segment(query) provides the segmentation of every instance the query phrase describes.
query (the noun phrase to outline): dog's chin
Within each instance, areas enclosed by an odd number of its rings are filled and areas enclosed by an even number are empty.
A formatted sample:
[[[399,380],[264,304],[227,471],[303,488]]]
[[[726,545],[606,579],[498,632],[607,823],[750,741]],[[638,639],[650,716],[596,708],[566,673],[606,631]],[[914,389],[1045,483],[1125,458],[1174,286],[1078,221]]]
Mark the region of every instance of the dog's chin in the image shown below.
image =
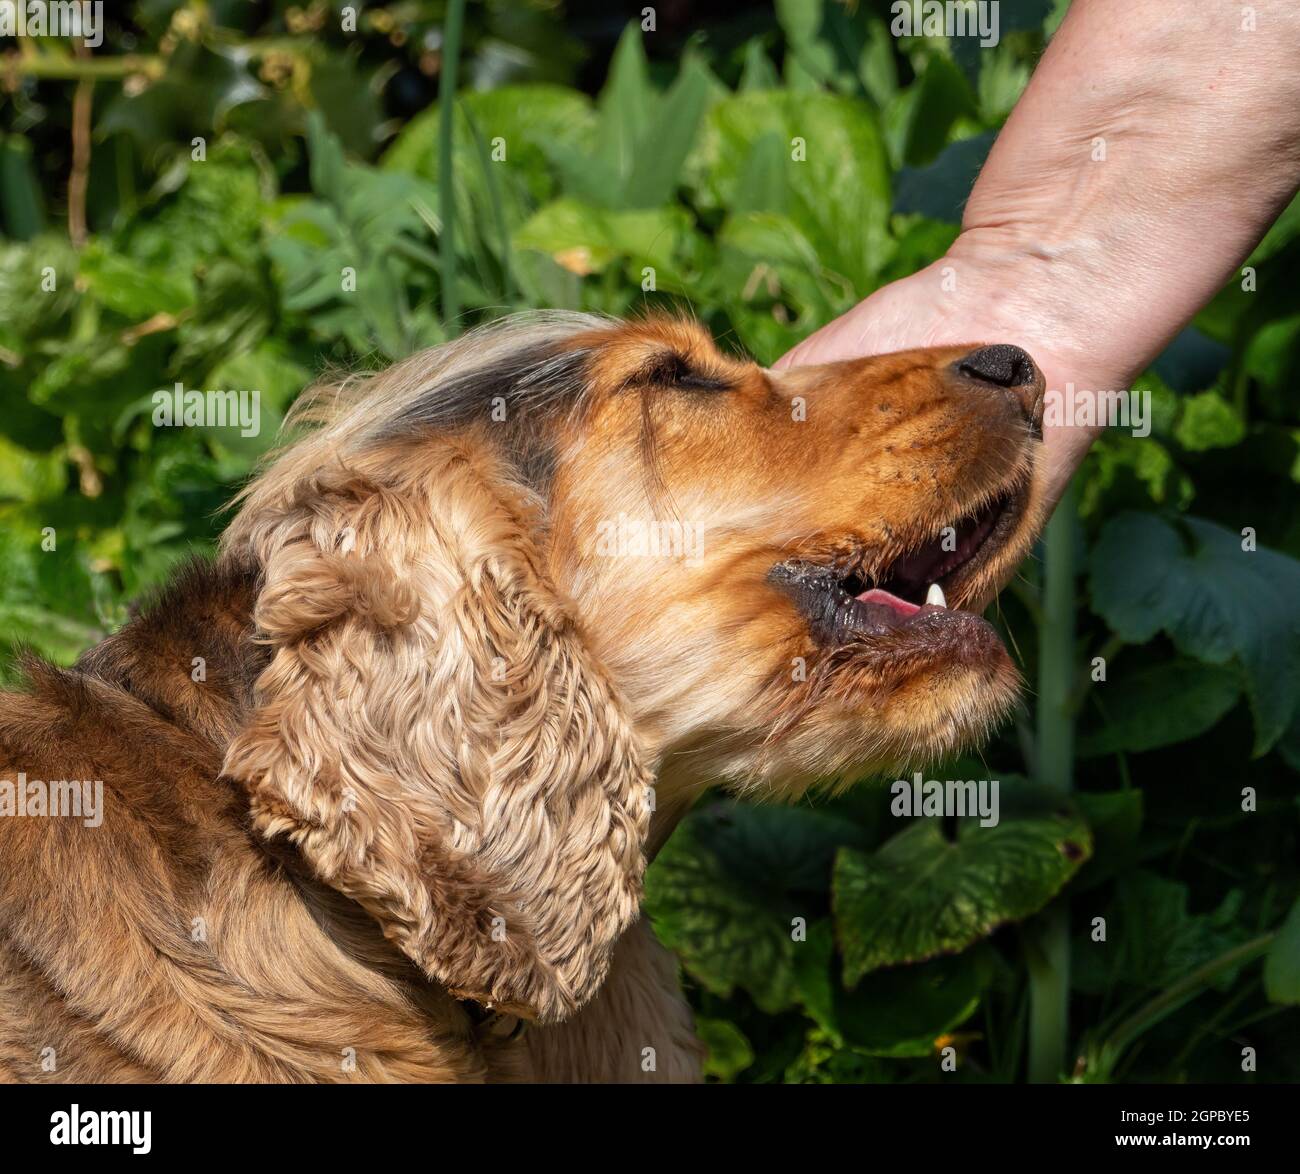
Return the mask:
[[[980,744],[1014,708],[1021,679],[995,629],[973,609],[984,605],[1023,557],[1036,527],[1027,486],[1015,484],[940,531],[956,535],[955,544],[933,536],[887,562],[851,545],[845,553],[779,563],[769,575],[769,583],[793,602],[804,640],[813,644],[806,680],[781,689],[771,733],[749,774],[771,791],[796,796],[818,780],[844,783],[930,765]]]
[[[737,754],[725,773],[738,790],[792,800],[817,785],[838,790],[867,778],[896,778],[978,746],[1017,706],[1021,677],[991,627],[975,616],[963,619],[923,619],[898,650],[884,657],[863,657],[845,646],[811,676],[800,693],[790,693],[773,716],[772,735],[750,753]]]

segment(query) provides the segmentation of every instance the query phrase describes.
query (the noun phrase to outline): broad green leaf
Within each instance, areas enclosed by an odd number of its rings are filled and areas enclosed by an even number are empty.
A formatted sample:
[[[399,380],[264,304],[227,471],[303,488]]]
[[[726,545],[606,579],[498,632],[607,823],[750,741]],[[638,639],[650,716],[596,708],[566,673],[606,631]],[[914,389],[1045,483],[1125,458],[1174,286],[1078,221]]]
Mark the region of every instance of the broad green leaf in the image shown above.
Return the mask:
[[[495,161],[511,196],[525,195],[535,203],[547,198],[555,191],[547,161],[547,150],[558,143],[576,150],[590,160],[597,119],[591,101],[583,94],[553,85],[504,86],[494,91],[465,93],[458,97],[458,111],[467,111],[490,146],[498,141],[505,153],[505,160]],[[439,110],[436,104],[407,123],[383,157],[382,166],[385,171],[404,172],[437,183]],[[475,191],[479,169],[463,117],[457,121],[453,166]]]
[[[561,266],[580,275],[604,271],[615,259],[628,259],[638,266],[647,264],[656,270],[657,285],[670,287],[681,282],[677,256],[691,229],[690,217],[680,208],[615,211],[593,207],[565,198],[546,205],[514,234],[515,248],[544,251]]]
[[[1242,915],[1242,894],[1231,890],[1215,911],[1199,915],[1188,911],[1188,886],[1145,871],[1138,871],[1121,876],[1116,882],[1114,899],[1104,911],[1106,940],[1097,942],[1091,929],[1076,936],[1072,954],[1072,986],[1086,993],[1099,995],[1123,987],[1156,990],[1170,985],[1252,936]],[[1225,972],[1213,984],[1221,990],[1231,985],[1232,975]]]
[[[811,924],[823,906],[834,851],[842,844],[859,842],[859,831],[844,820],[808,810],[720,803],[688,816],[649,870],[646,885],[646,908],[661,942],[678,952],[689,974],[705,988],[725,998],[739,985],[769,1014],[791,1006],[799,997],[796,951],[818,952],[816,941],[795,941],[794,918]]]
[[[785,211],[788,199],[785,174],[786,146],[775,133],[767,133],[755,141],[743,166],[736,192],[736,200],[732,209],[733,214],[755,211],[760,212],[781,213]]]
[[[1102,716],[1078,738],[1078,754],[1084,758],[1124,751],[1147,751],[1197,737],[1216,724],[1235,704],[1243,688],[1238,672],[1229,667],[1185,660],[1178,660],[1126,672],[1122,662],[1109,671],[1107,681],[1094,684],[1091,696]]]
[[[894,40],[890,35],[886,24],[878,19],[870,19],[867,36],[858,60],[858,74],[866,93],[879,106],[883,106],[895,97],[898,90],[898,75],[894,57]]]
[[[993,971],[980,947],[954,957],[941,957],[913,966],[898,966],[871,972],[851,991],[837,990],[835,1005],[836,1024],[844,1041],[873,1055],[892,1057],[932,1057],[940,1037],[958,1027],[975,1012]]]
[[[853,303],[853,290],[838,275],[825,273],[814,246],[785,216],[758,212],[731,216],[718,234],[718,260],[710,279],[715,298],[728,307],[744,345],[761,362],[772,362],[803,334],[820,326]]]
[[[1300,357],[1300,314],[1267,322],[1255,333],[1246,346],[1243,360],[1245,368],[1251,377],[1270,388],[1284,389],[1289,393],[1294,382]],[[1242,294],[1246,299],[1252,295]]]
[[[623,204],[630,208],[654,208],[671,200],[681,179],[683,165],[695,141],[702,116],[710,95],[711,79],[705,68],[692,57],[684,65],[677,79],[661,101],[657,102],[654,122],[638,139],[623,188]]]
[[[1247,690],[1255,720],[1255,755],[1266,753],[1294,718],[1300,696],[1300,618],[1295,607],[1300,595],[1300,562],[1265,548],[1245,549],[1243,536],[1198,518],[1184,517],[1177,526],[1153,514],[1125,513],[1108,521],[1092,553],[1089,580],[1094,610],[1127,642],[1140,644],[1164,630],[1182,654],[1219,666],[1235,660],[1245,669]]]
[[[707,211],[729,211],[745,199],[740,186],[752,176],[750,160],[756,143],[767,137],[783,144],[781,163],[789,219],[814,248],[822,269],[838,274],[841,282],[860,298],[873,288],[875,275],[888,258],[893,245],[888,231],[890,200],[889,170],[881,137],[869,110],[861,101],[824,93],[799,94],[767,91],[735,95],[715,103],[706,115],[698,143],[687,164],[687,179],[697,204]]]
[[[1029,916],[1048,902],[1066,883],[1091,852],[1091,835],[1081,816],[1056,794],[1012,782],[1001,790],[1001,821],[995,826],[982,828],[973,816],[959,820],[956,841],[946,840],[940,820],[919,819],[872,854],[844,848],[837,857],[833,883],[833,907],[843,956],[845,984],[852,988],[863,976],[882,967],[911,963],[962,950],[1002,925]]]
[[[1028,82],[1032,69],[1029,62],[1020,59],[1010,46],[1004,44],[980,53],[981,63],[977,86],[981,116],[986,122],[996,125],[1004,120],[1018,101]]]
[[[837,984],[833,975],[833,965],[835,946],[833,923],[829,917],[820,919],[807,927],[806,941],[796,943],[794,954],[795,984],[800,1002],[808,1015],[835,1038],[839,1038],[835,1007]]]

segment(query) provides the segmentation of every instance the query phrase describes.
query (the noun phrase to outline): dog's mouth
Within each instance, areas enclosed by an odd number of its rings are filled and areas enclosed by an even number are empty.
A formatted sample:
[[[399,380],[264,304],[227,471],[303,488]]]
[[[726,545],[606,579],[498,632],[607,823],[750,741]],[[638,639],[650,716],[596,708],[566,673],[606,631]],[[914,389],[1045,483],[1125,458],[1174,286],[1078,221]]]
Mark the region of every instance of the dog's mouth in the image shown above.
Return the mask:
[[[806,617],[815,639],[833,645],[910,630],[933,632],[936,624],[975,624],[987,629],[984,620],[958,606],[971,601],[988,567],[995,562],[1018,527],[1027,496],[1027,485],[1017,482],[888,561],[879,562],[880,553],[859,548],[825,562],[796,560],[779,563],[770,574],[770,581],[788,594]]]

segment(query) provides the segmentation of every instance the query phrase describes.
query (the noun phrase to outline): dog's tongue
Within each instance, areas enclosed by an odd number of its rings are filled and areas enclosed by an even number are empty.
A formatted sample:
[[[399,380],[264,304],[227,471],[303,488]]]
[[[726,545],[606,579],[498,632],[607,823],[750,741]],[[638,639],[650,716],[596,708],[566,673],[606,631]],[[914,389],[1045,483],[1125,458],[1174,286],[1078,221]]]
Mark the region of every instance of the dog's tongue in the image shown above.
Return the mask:
[[[919,605],[914,604],[898,597],[889,592],[879,588],[873,588],[857,596],[857,600],[865,604],[888,607],[901,616],[906,617],[917,613],[920,609]]]

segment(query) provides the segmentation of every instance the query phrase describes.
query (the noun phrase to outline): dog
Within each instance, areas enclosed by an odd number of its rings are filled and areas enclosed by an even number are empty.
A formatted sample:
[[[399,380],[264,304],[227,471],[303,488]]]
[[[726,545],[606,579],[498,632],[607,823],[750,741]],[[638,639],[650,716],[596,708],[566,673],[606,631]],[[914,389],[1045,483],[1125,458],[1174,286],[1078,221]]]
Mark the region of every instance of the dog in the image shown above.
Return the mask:
[[[981,610],[1024,557],[1041,523],[1036,476],[1045,387],[1030,357],[1010,344],[922,350],[777,373],[721,351],[695,321],[542,313],[482,328],[367,378],[340,378],[304,393],[287,423],[291,439],[239,495],[215,561],[192,563],[123,627],[66,670],[28,656],[25,688],[0,700],[0,1075],[10,1081],[698,1081],[703,1057],[672,959],[637,917],[644,865],[707,786],[778,799],[939,758],[980,739],[1015,703],[1019,675]]]

